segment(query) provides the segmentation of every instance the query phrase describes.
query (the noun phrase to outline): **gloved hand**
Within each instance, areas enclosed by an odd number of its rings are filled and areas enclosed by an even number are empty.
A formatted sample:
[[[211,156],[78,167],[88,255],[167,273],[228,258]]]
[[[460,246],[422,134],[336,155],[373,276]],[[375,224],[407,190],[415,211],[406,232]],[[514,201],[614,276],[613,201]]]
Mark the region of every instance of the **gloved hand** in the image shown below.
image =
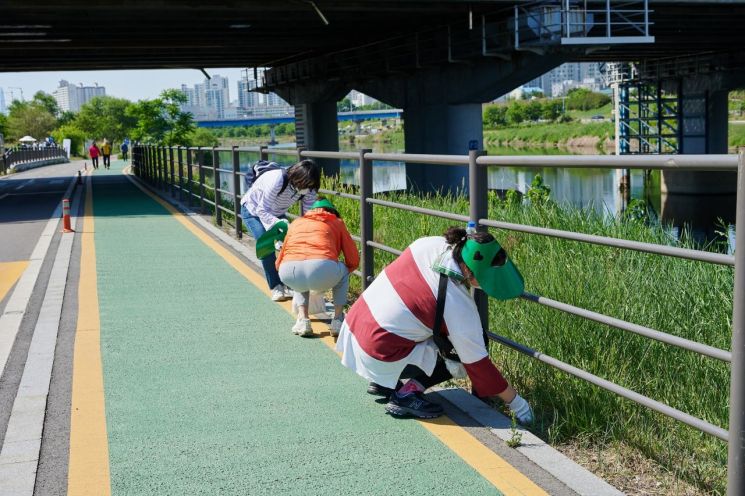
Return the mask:
[[[280,251],[283,245],[283,242],[278,240],[274,242],[275,249],[278,251]]]
[[[508,404],[510,411],[514,413],[519,423],[523,425],[528,425],[532,424],[534,419],[533,412],[527,401],[518,394],[517,394],[513,400]]]

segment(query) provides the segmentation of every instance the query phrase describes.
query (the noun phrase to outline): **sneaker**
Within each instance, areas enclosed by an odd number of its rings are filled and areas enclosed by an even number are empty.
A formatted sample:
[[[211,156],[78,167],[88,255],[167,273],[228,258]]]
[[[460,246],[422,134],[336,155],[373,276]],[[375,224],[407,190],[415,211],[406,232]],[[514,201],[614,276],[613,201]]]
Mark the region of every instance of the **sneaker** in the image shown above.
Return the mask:
[[[292,328],[292,332],[297,335],[302,336],[307,336],[313,333],[310,319],[299,317],[295,324]]]
[[[341,314],[340,318],[333,318],[330,323],[329,328],[330,334],[333,338],[338,336],[345,317],[344,314]]]
[[[396,416],[413,416],[419,418],[436,418],[443,414],[443,409],[440,405],[430,402],[424,398],[422,393],[409,393],[402,396],[397,393],[392,394],[388,403],[385,408],[387,413]]]
[[[283,286],[284,290],[283,288],[284,294],[286,299],[292,299],[294,295],[294,291],[290,288],[286,286]]]
[[[284,289],[284,285],[278,284],[272,290],[272,301],[278,302],[279,301],[283,301],[287,298],[286,297]]]
[[[367,389],[367,393],[376,396],[386,397],[390,397],[394,393],[394,389],[385,387],[373,382],[370,382]]]

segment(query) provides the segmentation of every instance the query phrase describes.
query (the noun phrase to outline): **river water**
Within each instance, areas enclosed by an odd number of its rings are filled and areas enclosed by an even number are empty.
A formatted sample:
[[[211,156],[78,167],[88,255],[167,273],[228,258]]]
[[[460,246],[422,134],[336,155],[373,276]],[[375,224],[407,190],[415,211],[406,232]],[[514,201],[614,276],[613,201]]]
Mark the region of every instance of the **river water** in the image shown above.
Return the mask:
[[[542,175],[544,184],[551,189],[551,198],[556,202],[582,208],[591,208],[607,214],[616,214],[622,207],[621,199],[618,193],[619,189],[618,179],[614,170],[602,169],[571,169],[512,167],[494,167],[488,169],[488,188],[503,191],[512,189],[525,193],[536,175]],[[375,192],[406,189],[406,171],[404,162],[374,162],[373,177],[373,188]],[[631,197],[645,200],[654,211],[659,211],[659,174],[653,173],[645,177],[644,171],[632,170],[631,175]],[[526,149],[513,149],[501,147],[487,149],[488,155],[523,155],[572,154],[568,151],[552,148]],[[354,161],[341,161],[341,179],[346,183],[359,184],[358,164]],[[372,146],[373,151],[383,153],[404,152],[389,145],[381,144]],[[347,144],[339,144],[342,151],[355,151],[358,147]],[[596,154],[596,150],[590,149],[587,153]]]

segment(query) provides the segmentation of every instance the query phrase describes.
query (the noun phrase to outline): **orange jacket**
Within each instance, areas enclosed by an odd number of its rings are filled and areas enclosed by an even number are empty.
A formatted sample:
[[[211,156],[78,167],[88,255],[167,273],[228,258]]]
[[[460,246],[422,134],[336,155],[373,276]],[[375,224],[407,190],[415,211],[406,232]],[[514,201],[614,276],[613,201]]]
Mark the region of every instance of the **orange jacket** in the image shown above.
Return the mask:
[[[320,208],[308,211],[304,216],[297,219],[291,223],[280,252],[276,261],[277,270],[283,261],[324,260],[322,259],[338,260],[340,253],[344,254],[345,264],[350,272],[354,271],[359,265],[359,254],[355,243],[342,220],[338,218],[333,214]]]

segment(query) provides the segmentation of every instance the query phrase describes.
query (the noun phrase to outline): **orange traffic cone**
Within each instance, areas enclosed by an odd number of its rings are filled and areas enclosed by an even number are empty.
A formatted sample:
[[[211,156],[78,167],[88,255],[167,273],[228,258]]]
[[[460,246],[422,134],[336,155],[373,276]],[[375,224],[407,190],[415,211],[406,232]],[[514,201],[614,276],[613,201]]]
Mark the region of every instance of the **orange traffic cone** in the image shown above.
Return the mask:
[[[63,201],[63,228],[62,233],[71,233],[75,231],[71,228],[70,211],[70,201],[66,197]]]

